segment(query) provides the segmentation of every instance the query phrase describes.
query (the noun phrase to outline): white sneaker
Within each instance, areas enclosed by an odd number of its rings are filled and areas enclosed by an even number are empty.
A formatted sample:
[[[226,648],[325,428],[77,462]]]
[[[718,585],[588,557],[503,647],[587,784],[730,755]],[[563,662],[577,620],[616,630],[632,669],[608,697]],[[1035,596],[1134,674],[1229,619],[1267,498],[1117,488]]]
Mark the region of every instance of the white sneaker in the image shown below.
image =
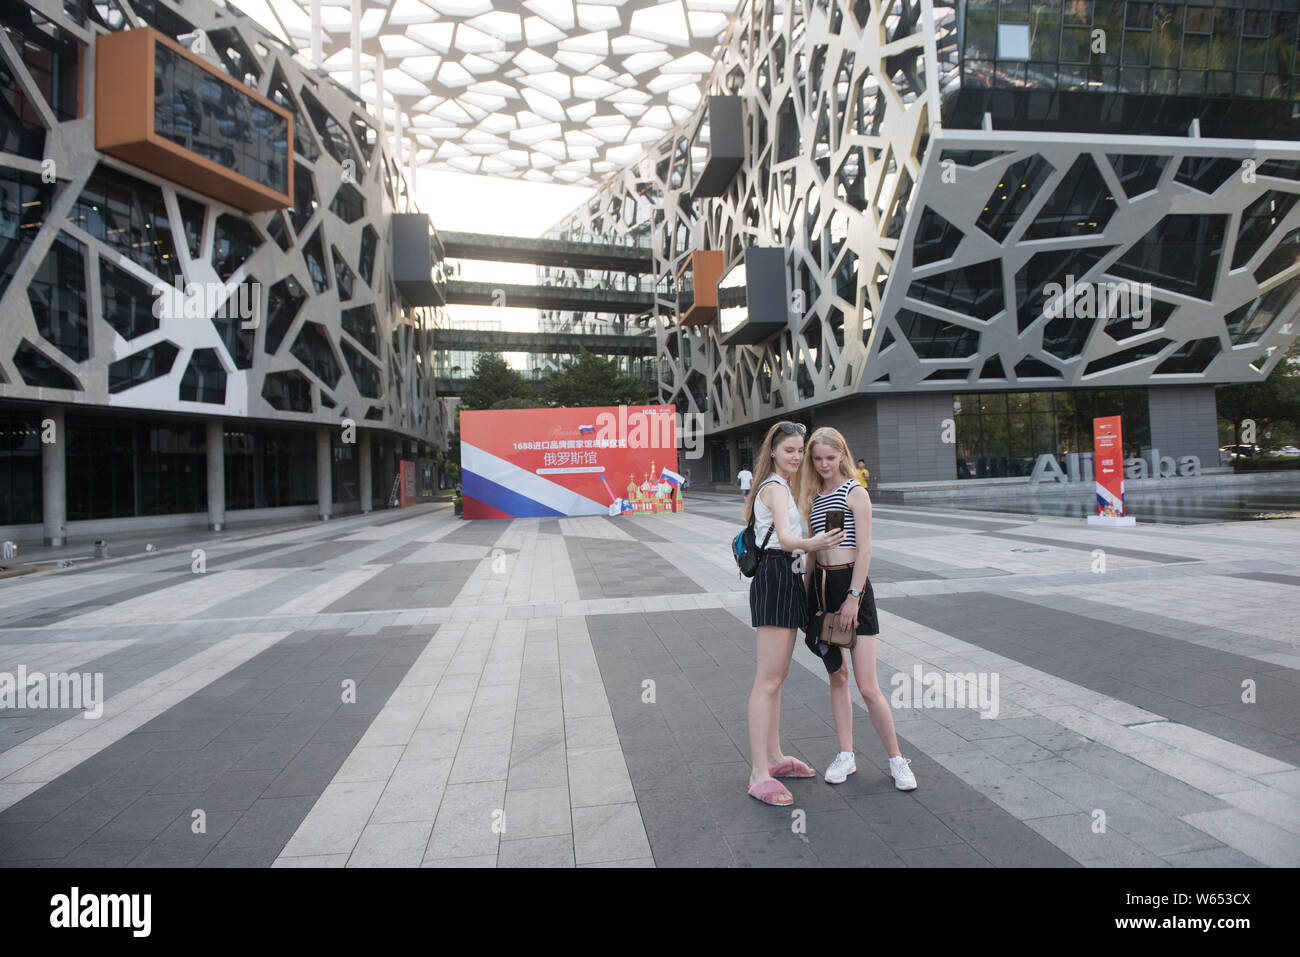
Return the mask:
[[[843,783],[847,778],[847,776],[856,772],[855,756],[853,752],[842,752],[838,753],[828,768],[824,777],[827,782],[833,784]]]
[[[890,772],[895,781],[896,788],[900,790],[912,790],[917,788],[917,783],[913,774],[910,770],[910,760],[898,755],[889,759]]]

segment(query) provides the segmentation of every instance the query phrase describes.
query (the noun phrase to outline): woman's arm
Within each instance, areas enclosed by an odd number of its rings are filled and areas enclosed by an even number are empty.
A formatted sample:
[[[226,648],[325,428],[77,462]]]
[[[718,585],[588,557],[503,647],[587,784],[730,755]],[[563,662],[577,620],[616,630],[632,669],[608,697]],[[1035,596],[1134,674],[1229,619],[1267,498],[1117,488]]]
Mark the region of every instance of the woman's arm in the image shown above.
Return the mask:
[[[861,592],[867,580],[871,554],[871,505],[868,493],[861,485],[855,485],[847,494],[847,503],[853,515],[857,545],[850,588]],[[860,599],[848,594],[839,611],[840,626],[846,629],[855,627],[860,603]]]
[[[770,511],[773,517],[774,534],[783,550],[792,552],[796,551],[813,552],[836,545],[843,537],[842,530],[821,533],[809,538],[798,538],[790,525],[787,507],[788,489],[778,482],[771,482],[759,491],[759,497]]]

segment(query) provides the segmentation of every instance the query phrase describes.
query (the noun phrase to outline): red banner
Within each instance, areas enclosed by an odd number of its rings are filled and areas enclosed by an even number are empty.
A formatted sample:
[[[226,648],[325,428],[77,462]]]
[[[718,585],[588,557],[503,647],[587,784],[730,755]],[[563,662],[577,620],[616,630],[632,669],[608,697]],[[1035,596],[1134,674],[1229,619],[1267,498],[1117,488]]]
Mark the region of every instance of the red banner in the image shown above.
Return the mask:
[[[680,476],[677,471],[677,424],[675,407],[658,405],[460,412],[463,513],[465,519],[681,511]]]
[[[1094,472],[1096,487],[1097,515],[1117,518],[1124,517],[1124,473],[1121,416],[1094,418]]]

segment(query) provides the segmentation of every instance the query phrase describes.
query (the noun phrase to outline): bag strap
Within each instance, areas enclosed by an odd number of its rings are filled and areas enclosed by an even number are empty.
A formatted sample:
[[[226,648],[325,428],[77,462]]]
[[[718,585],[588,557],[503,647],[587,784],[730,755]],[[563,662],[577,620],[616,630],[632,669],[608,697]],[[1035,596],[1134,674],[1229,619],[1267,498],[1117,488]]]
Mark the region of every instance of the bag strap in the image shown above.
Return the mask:
[[[824,615],[827,610],[825,591],[826,579],[826,569],[818,567],[819,577],[819,581],[821,597],[821,608]]]
[[[766,550],[767,544],[770,539],[774,529],[774,521],[769,527],[768,531],[760,548],[760,553]]]

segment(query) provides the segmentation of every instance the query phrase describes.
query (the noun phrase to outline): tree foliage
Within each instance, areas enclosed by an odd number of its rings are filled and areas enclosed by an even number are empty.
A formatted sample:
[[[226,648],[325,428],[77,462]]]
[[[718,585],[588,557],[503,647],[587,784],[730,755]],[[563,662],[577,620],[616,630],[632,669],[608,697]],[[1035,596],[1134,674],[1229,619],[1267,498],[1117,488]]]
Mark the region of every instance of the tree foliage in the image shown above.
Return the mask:
[[[1242,439],[1243,423],[1248,419],[1255,423],[1256,443],[1267,449],[1294,442],[1300,432],[1300,337],[1291,344],[1286,356],[1262,382],[1221,386],[1216,391],[1218,416],[1230,424],[1235,444],[1245,444]]]
[[[552,375],[547,382],[544,392],[545,399],[551,405],[560,407],[607,406],[644,404],[647,400],[647,390],[639,380],[620,372],[615,360],[602,358],[584,349],[560,371]]]
[[[499,352],[483,352],[477,356],[472,374],[467,380],[461,395],[462,409],[469,410],[524,408],[537,407],[537,392],[518,371],[511,367]]]

